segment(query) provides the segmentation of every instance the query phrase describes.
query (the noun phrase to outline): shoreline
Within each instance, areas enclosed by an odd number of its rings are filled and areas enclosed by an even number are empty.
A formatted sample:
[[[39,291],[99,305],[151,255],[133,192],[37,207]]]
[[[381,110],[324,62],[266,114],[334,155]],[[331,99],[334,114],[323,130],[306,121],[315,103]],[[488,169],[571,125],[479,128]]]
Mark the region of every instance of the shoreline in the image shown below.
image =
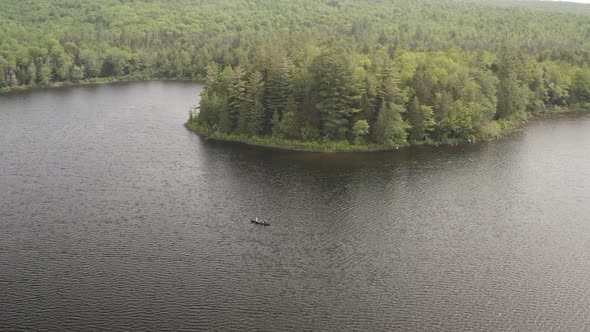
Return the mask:
[[[538,119],[543,117],[562,114],[580,112],[590,112],[590,109],[568,109],[557,111],[549,111],[537,114],[523,121],[519,121],[512,125],[501,130],[497,135],[490,137],[477,139],[472,141],[440,142],[431,142],[409,143],[402,145],[393,147],[376,145],[357,145],[347,144],[345,149],[332,148],[335,146],[342,145],[342,142],[332,142],[324,143],[315,141],[311,142],[304,142],[284,139],[285,145],[269,142],[273,139],[269,137],[248,138],[241,136],[220,134],[216,132],[206,132],[196,125],[191,125],[190,121],[185,122],[183,127],[204,139],[222,142],[286,151],[316,153],[370,153],[393,152],[398,150],[412,147],[425,146],[439,147],[440,146],[455,146],[473,144],[492,141],[500,139],[521,130],[526,126]],[[319,148],[306,148],[305,145],[314,145]]]
[[[185,78],[142,78],[122,77],[120,78],[96,78],[91,80],[81,81],[76,83],[72,82],[56,82],[47,86],[31,85],[25,85],[14,87],[0,89],[0,95],[4,94],[24,92],[37,90],[52,89],[98,85],[117,83],[149,82],[150,81],[170,81],[187,82],[202,83],[202,80]]]
[[[188,122],[184,123],[184,127],[191,132],[204,139],[213,141],[244,145],[269,149],[298,152],[321,153],[357,153],[380,152],[392,152],[401,148],[410,146],[412,145],[406,145],[395,148],[377,148],[373,149],[345,150],[313,149],[292,147],[282,145],[267,143],[269,144],[255,142],[251,140],[235,138],[226,138],[204,133],[192,127]],[[311,142],[317,144],[323,144],[318,142]],[[297,143],[301,141],[293,141]],[[355,145],[351,145],[352,148]]]
[[[292,146],[258,142],[242,137],[224,137],[218,136],[214,133],[206,133],[202,132],[197,128],[192,127],[187,121],[184,126],[190,131],[203,139],[257,147],[286,151],[314,153],[328,153],[332,154],[347,153],[381,153],[392,152],[412,147],[425,146],[439,147],[440,146],[455,146],[478,143],[487,141],[491,141],[500,138],[517,130],[524,124],[519,124],[518,126],[504,130],[500,135],[492,138],[484,138],[469,142],[433,142],[409,143],[395,147],[375,145],[367,146],[347,144],[347,149],[334,149],[330,148],[330,144],[337,145],[342,142],[321,143],[316,141],[308,142],[289,140],[293,145]],[[312,148],[298,147],[295,145],[319,145],[321,148]],[[261,137],[260,140],[269,140],[273,138]]]
[[[528,124],[542,117],[575,112],[590,112],[590,109],[578,108],[549,110],[532,116],[525,120],[518,120],[502,129],[496,135],[466,141],[430,142],[407,143],[399,146],[386,146],[372,143],[367,145],[353,145],[346,141],[332,141],[328,142],[310,141],[309,142],[285,139],[277,139],[270,137],[247,137],[239,135],[229,135],[211,131],[210,129],[201,127],[196,124],[192,125],[190,120],[184,123],[184,127],[202,138],[222,142],[226,142],[270,149],[299,152],[322,153],[370,153],[391,152],[401,149],[420,146],[455,146],[480,143],[499,139],[518,131]],[[119,83],[145,82],[152,81],[172,81],[202,83],[202,80],[192,79],[166,78],[135,78],[124,77],[120,78],[105,78],[75,83],[71,82],[60,82],[47,86],[23,86],[0,90],[0,95],[46,89],[53,89]]]

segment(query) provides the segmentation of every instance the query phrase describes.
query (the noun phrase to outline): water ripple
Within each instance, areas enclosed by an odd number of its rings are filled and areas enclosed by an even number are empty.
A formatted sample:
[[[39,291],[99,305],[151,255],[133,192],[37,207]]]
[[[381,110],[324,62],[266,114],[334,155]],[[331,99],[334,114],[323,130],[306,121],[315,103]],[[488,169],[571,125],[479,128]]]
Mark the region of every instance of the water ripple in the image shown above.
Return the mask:
[[[142,83],[38,91],[0,97],[0,130],[4,139],[0,151],[0,330],[149,330],[296,331],[305,330],[406,331],[475,330],[538,331],[553,330],[582,331],[590,329],[590,310],[588,268],[590,237],[590,173],[588,164],[590,117],[584,113],[544,119],[513,136],[496,142],[444,148],[421,147],[384,154],[318,154],[279,152],[202,140],[182,127],[189,107],[197,102],[200,86],[176,82],[146,82]],[[253,215],[269,218],[273,225],[263,228],[248,222]]]

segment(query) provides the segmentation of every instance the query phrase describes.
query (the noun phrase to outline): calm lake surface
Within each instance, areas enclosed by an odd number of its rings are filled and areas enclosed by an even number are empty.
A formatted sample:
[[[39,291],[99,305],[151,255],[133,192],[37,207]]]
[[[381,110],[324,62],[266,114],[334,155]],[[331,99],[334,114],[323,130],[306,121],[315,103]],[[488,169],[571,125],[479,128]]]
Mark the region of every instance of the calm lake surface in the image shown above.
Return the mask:
[[[0,330],[254,330],[277,331],[324,330],[340,331],[417,330],[589,331],[590,325],[590,112],[538,118],[514,135],[492,142],[464,146],[402,149],[392,153],[350,154],[321,154],[278,151],[204,140],[184,128],[190,106],[197,104],[201,85],[177,82],[142,82],[34,91],[0,96]],[[253,215],[269,218],[273,225],[264,228],[248,222]]]

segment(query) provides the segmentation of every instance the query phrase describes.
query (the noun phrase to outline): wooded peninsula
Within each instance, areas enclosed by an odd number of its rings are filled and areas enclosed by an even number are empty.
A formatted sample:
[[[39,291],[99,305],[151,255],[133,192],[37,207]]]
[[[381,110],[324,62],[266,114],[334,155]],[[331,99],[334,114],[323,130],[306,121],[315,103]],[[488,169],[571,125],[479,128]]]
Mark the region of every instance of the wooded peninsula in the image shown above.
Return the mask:
[[[189,113],[188,127],[210,137],[295,149],[328,151],[384,150],[411,144],[459,143],[491,138],[537,114],[590,107],[590,5],[533,1],[375,0],[98,0],[85,2],[77,0],[10,0],[0,2],[0,91],[74,83],[166,78],[199,80],[205,83],[199,106]]]

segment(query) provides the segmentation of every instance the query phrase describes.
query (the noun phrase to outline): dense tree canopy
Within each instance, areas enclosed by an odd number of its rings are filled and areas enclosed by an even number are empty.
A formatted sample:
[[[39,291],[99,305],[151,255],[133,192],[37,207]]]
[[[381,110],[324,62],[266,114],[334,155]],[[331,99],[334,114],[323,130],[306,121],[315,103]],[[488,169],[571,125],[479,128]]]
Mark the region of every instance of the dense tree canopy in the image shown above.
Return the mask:
[[[589,68],[587,63],[573,64],[564,60],[541,59],[513,45],[504,45],[496,50],[450,48],[443,51],[431,51],[392,49],[387,45],[376,44],[369,48],[355,49],[355,45],[335,42],[323,44],[313,41],[291,41],[279,43],[284,50],[278,54],[288,54],[287,60],[280,57],[280,67],[270,64],[262,65],[254,54],[235,67],[227,65],[222,73],[216,70],[209,72],[199,115],[192,121],[197,130],[246,137],[270,135],[281,139],[286,138],[302,141],[339,141],[357,145],[374,144],[383,147],[425,142],[466,142],[497,135],[503,128],[512,126],[539,112],[579,107],[589,108],[588,89]],[[259,119],[256,131],[245,131],[235,126],[225,126],[221,119],[232,118],[234,123],[246,122],[254,104],[261,105],[256,111]],[[231,98],[244,93],[243,83],[249,80],[251,74],[263,92],[255,95],[246,93],[250,98]],[[263,44],[255,51],[275,55],[277,45],[267,46]],[[280,68],[282,75],[270,75],[276,68]],[[238,80],[232,82],[224,77],[232,74]],[[277,100],[275,104],[265,103],[265,100]]]
[[[582,106],[590,101],[590,6],[532,1],[376,0],[99,0],[91,1],[69,0],[7,0],[0,2],[0,89],[105,79],[180,78],[202,79],[206,83],[199,114],[192,120],[196,125],[222,133],[253,137],[262,136],[305,141],[345,141],[358,144],[398,145],[426,141],[463,141],[493,135],[509,123],[548,109]]]

